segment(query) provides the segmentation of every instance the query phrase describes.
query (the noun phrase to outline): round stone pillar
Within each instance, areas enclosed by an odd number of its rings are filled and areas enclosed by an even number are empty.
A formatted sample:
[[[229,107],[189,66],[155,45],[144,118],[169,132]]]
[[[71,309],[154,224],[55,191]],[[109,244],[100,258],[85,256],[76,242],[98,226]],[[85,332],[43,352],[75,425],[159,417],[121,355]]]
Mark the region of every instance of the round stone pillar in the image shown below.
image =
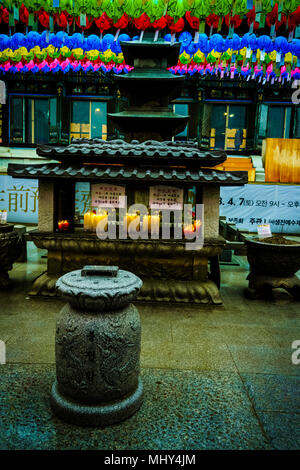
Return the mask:
[[[135,299],[142,285],[142,281],[133,274],[115,267],[103,266],[87,266],[83,269],[67,273],[57,281],[56,287],[68,304],[62,309],[60,317],[57,322],[55,352],[56,350],[56,379],[51,391],[51,405],[54,412],[64,420],[78,425],[103,426],[121,421],[132,415],[141,406],[143,390],[140,377],[139,379],[141,330],[139,313],[131,301]]]

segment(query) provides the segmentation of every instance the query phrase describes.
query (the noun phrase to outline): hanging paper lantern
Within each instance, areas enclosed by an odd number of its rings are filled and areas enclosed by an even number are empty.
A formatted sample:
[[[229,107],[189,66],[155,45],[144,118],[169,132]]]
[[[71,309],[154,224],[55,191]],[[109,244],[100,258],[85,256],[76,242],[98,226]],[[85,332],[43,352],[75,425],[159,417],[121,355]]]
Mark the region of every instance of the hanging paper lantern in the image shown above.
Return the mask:
[[[275,40],[275,50],[284,54],[288,53],[290,50],[290,46],[286,38],[281,36],[278,36]]]
[[[133,21],[134,26],[138,29],[142,31],[144,31],[150,27],[151,26],[151,22],[149,16],[145,13],[144,13],[138,18],[134,18]]]
[[[230,14],[227,14],[225,17],[225,23],[227,26],[228,27],[233,26],[235,30],[236,29],[240,26],[242,22],[242,18],[238,15],[230,16]]]
[[[10,39],[7,35],[1,34],[0,35],[0,51],[4,51],[5,49],[9,48],[10,40]]]
[[[286,16],[283,12],[281,15],[281,19],[279,22],[278,17],[278,4],[276,3],[273,8],[271,12],[269,12],[266,16],[266,24],[269,28],[270,27],[274,25],[276,30],[281,26],[284,24],[286,24]]]
[[[257,42],[257,46],[261,51],[270,52],[272,49],[272,41],[269,36],[265,35],[261,35],[263,36],[258,37]]]
[[[71,23],[69,23],[68,18],[64,11],[62,13],[54,15],[54,22],[58,24],[62,29],[66,29],[68,25],[68,24],[72,24],[72,22],[73,20],[71,16]]]
[[[300,23],[300,5],[295,12],[289,14],[288,19],[288,29],[289,31],[293,31]]]
[[[246,13],[248,28],[253,22],[253,30],[255,30],[259,28],[259,22],[255,21],[256,15],[255,11],[255,7],[253,7],[252,10],[251,10]]]
[[[107,15],[104,11],[101,16],[99,18],[95,18],[95,21],[96,25],[100,31],[100,33],[102,33],[106,30],[110,29],[113,25],[113,20],[107,16]]]
[[[167,25],[167,21],[165,17],[164,16],[159,19],[153,22],[151,25],[155,30],[160,30],[164,29]]]
[[[25,36],[21,33],[16,33],[11,36],[10,44],[10,48],[14,51],[17,49],[26,45],[26,40]]]
[[[168,15],[166,15],[167,23],[168,27],[170,30],[172,34],[174,34],[182,31],[184,27],[184,19],[180,17],[178,21],[174,23],[174,18]]]
[[[185,31],[186,32],[182,32],[179,37],[179,42],[181,42],[181,46],[183,50],[184,49],[188,47],[192,41],[192,36],[189,32]]]
[[[291,46],[292,52],[299,60],[300,57],[300,39],[293,39]]]
[[[79,16],[76,18],[75,19],[76,25],[83,30],[91,29],[90,28],[93,23],[93,19],[91,16],[90,21],[87,15],[86,16],[86,25],[84,26],[81,25],[80,16]]]
[[[25,7],[23,3],[22,4],[19,10],[19,14],[20,22],[21,20],[24,24],[28,25],[29,15],[28,9]]]
[[[215,29],[218,28],[219,22],[220,17],[215,14],[211,14],[206,18],[206,22],[208,26]]]
[[[29,50],[35,46],[35,45],[39,43],[40,37],[39,33],[34,31],[31,31],[25,36],[26,40],[27,46],[26,46],[28,50]]]
[[[0,23],[2,22],[8,24],[9,22],[9,12],[7,8],[1,7],[0,12]]]
[[[242,48],[246,47],[252,49],[252,50],[256,50],[257,48],[257,38],[255,34],[254,33],[250,34],[251,33],[247,33],[241,38],[241,42],[240,47]]]
[[[111,34],[106,34],[103,38],[103,49],[104,51],[108,49],[110,49],[111,45],[114,41],[114,36]]]
[[[209,44],[207,35],[204,33],[200,34],[199,33],[198,41],[196,45],[197,48],[201,50],[201,51],[205,53],[209,52]]]
[[[66,36],[65,41],[65,45],[70,48],[68,49],[78,48],[82,47],[83,43],[83,39],[84,39],[81,33],[75,33],[71,36]]]
[[[123,13],[123,14],[119,20],[115,23],[114,22],[114,27],[118,29],[123,29],[127,27],[129,22],[129,18],[127,14],[125,13]]]
[[[49,29],[49,19],[50,17],[48,13],[42,9],[36,13],[37,15],[37,17],[40,23],[44,28]]]
[[[192,29],[197,30],[198,32],[199,28],[200,22],[199,18],[192,16],[190,11],[186,12],[186,15],[185,15],[188,22]]]
[[[166,34],[164,37],[164,41],[167,42],[171,42],[172,38],[171,34]],[[174,38],[175,43],[176,42],[176,38]],[[138,37],[137,38],[138,40]],[[133,39],[134,41],[134,38]]]
[[[100,50],[100,40],[98,36],[93,34],[91,35],[89,35],[87,39],[87,50]]]
[[[224,41],[223,37],[219,34],[216,34],[212,35],[209,41],[209,49],[210,51],[214,50],[218,52],[223,52],[224,48]]]
[[[68,25],[72,25],[73,21],[73,17],[66,11],[64,11],[59,14],[54,15],[54,22],[58,24],[62,29],[66,29]]]
[[[241,40],[239,36],[235,33],[234,33],[232,38],[228,37],[225,39],[224,50],[230,49],[234,50],[238,50],[240,48]]]
[[[129,35],[124,33],[118,36],[120,37],[118,38],[119,42],[124,41],[131,41],[131,39]]]

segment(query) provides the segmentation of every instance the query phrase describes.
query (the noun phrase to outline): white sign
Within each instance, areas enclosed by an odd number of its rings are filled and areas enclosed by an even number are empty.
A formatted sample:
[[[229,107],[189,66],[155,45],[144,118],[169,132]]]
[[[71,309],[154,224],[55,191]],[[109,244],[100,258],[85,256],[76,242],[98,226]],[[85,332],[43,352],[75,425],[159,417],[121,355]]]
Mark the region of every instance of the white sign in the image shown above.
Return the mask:
[[[150,200],[149,204],[151,209],[163,209],[178,210],[182,210],[183,206],[183,189],[169,186],[151,186],[150,189],[149,200]]]
[[[125,187],[113,185],[108,183],[107,184],[91,184],[92,200],[92,207],[104,207],[124,208],[125,199],[120,202],[119,197],[125,197]]]
[[[267,238],[272,236],[271,230],[270,228],[270,224],[262,224],[257,226],[257,230],[259,239]]]
[[[242,187],[221,187],[220,192],[220,216],[226,216],[228,223],[235,223],[238,229],[252,232],[256,232],[257,225],[265,224],[269,224],[273,233],[287,233],[296,234],[300,233],[300,186],[292,185],[258,184],[247,184]]]

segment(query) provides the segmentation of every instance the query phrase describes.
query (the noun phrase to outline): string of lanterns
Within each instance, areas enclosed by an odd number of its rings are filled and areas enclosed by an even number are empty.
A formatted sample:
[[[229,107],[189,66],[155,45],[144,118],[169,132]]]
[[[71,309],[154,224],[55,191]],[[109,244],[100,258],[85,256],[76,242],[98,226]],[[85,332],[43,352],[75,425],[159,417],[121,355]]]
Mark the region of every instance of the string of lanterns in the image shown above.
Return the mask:
[[[55,26],[69,32],[72,25],[76,25],[83,30],[88,30],[95,24],[101,34],[114,27],[118,30],[132,26],[142,31],[152,28],[159,30],[166,28],[173,34],[183,31],[186,23],[197,33],[204,33],[206,24],[210,29],[211,34],[215,30],[220,31],[222,25],[226,25],[230,35],[242,25],[244,20],[248,25],[250,33],[260,28],[270,27],[270,35],[274,36],[280,27],[285,26],[290,35],[300,35],[300,7],[297,0],[280,0],[276,2],[272,0],[236,0],[232,2],[227,0],[100,0],[44,0],[37,1],[25,0],[2,0],[0,10],[0,22],[13,27],[20,23],[24,24],[28,27],[37,28],[37,23],[53,32]]]
[[[254,34],[247,33],[241,37],[236,34],[231,37],[224,38],[218,34],[214,34],[210,38],[205,34],[199,34],[197,44],[189,32],[182,32],[178,39],[181,43],[181,48],[178,64],[169,70],[173,73],[194,75],[219,74],[221,78],[225,77],[234,78],[240,76],[247,79],[260,77],[273,80],[284,79],[299,79],[300,55],[300,39],[294,39],[290,42],[284,37],[278,37],[273,41],[267,36],[258,37]],[[105,34],[101,40],[96,34],[85,37],[78,33],[70,35],[61,31],[55,34],[46,31],[39,33],[31,31],[26,35],[18,32],[11,36],[0,35],[0,72],[4,73],[73,72],[98,72],[128,73],[132,68],[125,63],[121,48],[120,41],[131,41],[130,35],[122,34],[117,39],[111,34]],[[173,37],[169,34],[164,37],[164,41],[171,41]]]

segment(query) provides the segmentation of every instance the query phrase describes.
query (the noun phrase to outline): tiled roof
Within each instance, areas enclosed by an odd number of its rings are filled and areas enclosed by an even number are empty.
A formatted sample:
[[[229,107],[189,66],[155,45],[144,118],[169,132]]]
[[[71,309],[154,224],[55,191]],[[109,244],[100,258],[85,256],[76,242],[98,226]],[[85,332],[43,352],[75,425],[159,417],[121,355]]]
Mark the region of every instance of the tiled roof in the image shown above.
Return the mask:
[[[175,182],[190,183],[200,182],[208,184],[210,183],[224,185],[242,185],[248,182],[248,172],[231,172],[206,169],[198,169],[174,168],[170,167],[166,168],[130,168],[123,166],[91,165],[75,166],[50,163],[42,165],[31,165],[9,164],[8,169],[8,174],[14,177],[31,178],[74,178],[78,180],[89,179],[123,181]]]
[[[203,151],[198,148],[197,144],[190,142],[186,143],[169,141],[161,142],[151,140],[144,142],[133,141],[128,143],[123,140],[119,139],[108,141],[97,139],[73,139],[70,145],[66,146],[50,146],[42,145],[37,147],[37,155],[53,160],[57,160],[69,163],[72,162],[89,163],[116,163],[125,161],[138,163],[139,162],[157,165],[159,160],[159,164],[164,163],[169,164],[173,162],[177,164],[183,164],[201,167],[211,167],[224,162],[227,156],[225,152],[219,151],[213,152]]]

